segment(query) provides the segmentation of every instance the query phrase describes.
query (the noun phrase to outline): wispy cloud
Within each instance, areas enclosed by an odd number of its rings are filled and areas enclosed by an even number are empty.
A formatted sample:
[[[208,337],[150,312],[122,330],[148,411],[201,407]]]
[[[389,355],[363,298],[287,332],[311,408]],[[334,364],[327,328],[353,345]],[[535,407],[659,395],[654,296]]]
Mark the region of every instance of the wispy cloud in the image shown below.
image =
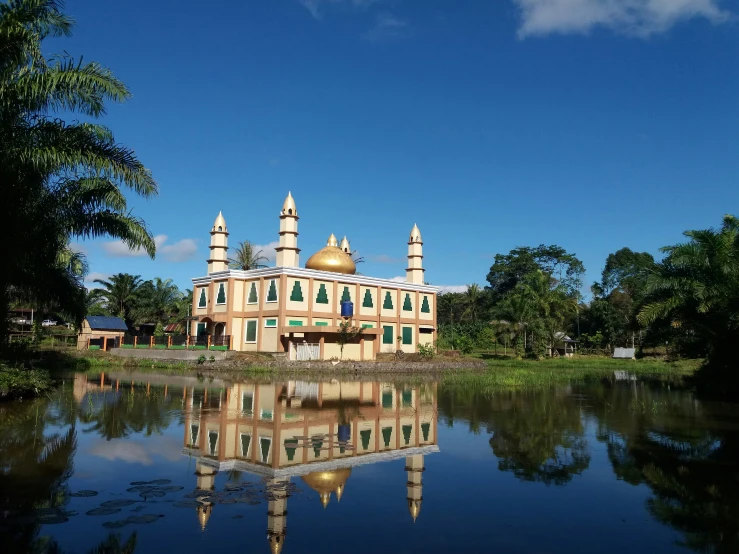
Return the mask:
[[[170,244],[167,243],[168,239],[167,235],[156,235],[154,239],[157,249],[157,254],[163,257],[166,261],[175,263],[188,261],[193,258],[197,251],[197,245],[195,239],[183,239],[177,242]],[[141,248],[131,249],[120,240],[106,242],[102,244],[103,249],[110,257],[141,257],[146,256],[146,252]]]
[[[401,263],[407,260],[405,259],[407,258],[393,257],[386,254],[381,254],[379,255],[369,256],[369,261],[377,263],[385,263],[390,264]]]
[[[518,30],[518,38],[523,38],[553,34],[585,34],[598,27],[607,28],[620,33],[644,38],[654,34],[665,32],[679,22],[695,18],[703,18],[714,24],[724,23],[732,18],[732,14],[719,6],[719,0],[512,0],[521,13],[521,24]]]
[[[380,13],[377,17],[373,26],[364,34],[364,39],[374,42],[408,36],[410,29],[407,22],[389,13]]]
[[[87,254],[88,250],[85,245],[76,242],[72,242],[69,244],[69,248],[74,252],[80,253],[83,254]]]
[[[298,0],[310,13],[314,18],[319,20],[322,19],[323,8],[329,6],[346,6],[358,8],[366,8],[376,2],[378,0]]]
[[[170,461],[176,461],[181,458],[180,445],[170,437],[160,437],[155,441],[148,441],[144,443],[119,440],[99,443],[91,447],[88,452],[94,456],[110,461],[116,461],[147,466],[153,465],[155,456]]]
[[[279,245],[279,241],[274,241],[263,245],[254,245],[255,252],[262,251],[262,255],[266,257],[270,263],[276,260],[276,249]]]
[[[99,285],[93,281],[100,280],[107,280],[110,276],[109,274],[98,272],[90,272],[85,276],[84,283],[88,289],[99,288]]]
[[[440,293],[463,293],[467,291],[469,285],[436,285],[440,288]]]

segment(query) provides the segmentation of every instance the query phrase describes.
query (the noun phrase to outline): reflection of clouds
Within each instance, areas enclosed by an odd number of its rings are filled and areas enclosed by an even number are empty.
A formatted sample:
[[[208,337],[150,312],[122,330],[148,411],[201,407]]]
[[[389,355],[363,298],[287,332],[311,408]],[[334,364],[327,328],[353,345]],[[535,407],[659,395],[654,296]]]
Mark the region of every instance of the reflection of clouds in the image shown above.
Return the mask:
[[[156,440],[141,443],[125,440],[116,440],[97,443],[90,448],[89,453],[109,461],[122,461],[128,463],[136,463],[147,466],[152,465],[154,456],[158,456],[170,461],[179,461],[181,448],[178,441],[169,437],[160,437]]]

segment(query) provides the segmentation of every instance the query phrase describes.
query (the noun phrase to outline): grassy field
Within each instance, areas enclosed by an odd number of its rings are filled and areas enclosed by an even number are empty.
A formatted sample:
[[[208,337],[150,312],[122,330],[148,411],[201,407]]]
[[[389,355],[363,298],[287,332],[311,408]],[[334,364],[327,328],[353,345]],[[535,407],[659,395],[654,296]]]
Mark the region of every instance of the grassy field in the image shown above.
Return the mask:
[[[612,377],[616,371],[624,371],[639,377],[680,378],[692,375],[701,364],[701,360],[682,360],[671,362],[655,359],[633,360],[618,360],[602,357],[577,357],[568,359],[564,358],[537,360],[517,360],[509,358],[488,359],[488,370],[473,372],[462,372],[446,375],[441,382],[446,386],[459,386],[493,390],[528,389],[540,388],[591,381]]]

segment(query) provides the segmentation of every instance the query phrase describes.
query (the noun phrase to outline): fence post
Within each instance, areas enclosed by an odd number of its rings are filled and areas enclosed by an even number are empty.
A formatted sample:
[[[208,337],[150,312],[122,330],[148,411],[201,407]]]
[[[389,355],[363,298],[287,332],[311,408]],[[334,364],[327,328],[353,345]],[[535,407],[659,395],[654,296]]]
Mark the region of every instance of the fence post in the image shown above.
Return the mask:
[[[137,346],[137,336],[134,336],[133,348],[135,349]]]
[[[229,348],[227,349],[232,350],[233,348],[233,336],[231,335],[229,335]]]
[[[153,348],[154,342],[154,337],[153,335],[150,337],[149,346],[150,349]]]
[[[190,345],[190,337],[191,336],[187,335],[186,342],[186,349],[188,349]]]
[[[87,343],[87,348],[89,351],[90,347],[90,339],[88,336]]]
[[[167,348],[170,348],[171,346],[171,339],[172,339],[171,335],[168,335],[167,346]],[[165,386],[166,388],[166,385]]]
[[[208,335],[207,340],[207,348],[209,351],[211,344],[211,335]]]

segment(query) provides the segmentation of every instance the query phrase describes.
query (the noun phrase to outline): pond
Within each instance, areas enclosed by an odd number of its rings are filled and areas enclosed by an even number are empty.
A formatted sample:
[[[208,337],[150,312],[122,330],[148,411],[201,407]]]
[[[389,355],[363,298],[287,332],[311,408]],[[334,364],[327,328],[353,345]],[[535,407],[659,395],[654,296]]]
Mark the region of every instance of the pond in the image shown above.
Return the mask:
[[[533,392],[480,392],[431,382],[408,384],[372,380],[251,382],[236,383],[194,377],[123,372],[71,375],[50,398],[0,405],[0,542],[3,552],[163,552],[233,551],[238,552],[508,552],[512,553],[739,552],[739,405],[704,402],[665,383],[636,382],[621,374],[599,384]]]

